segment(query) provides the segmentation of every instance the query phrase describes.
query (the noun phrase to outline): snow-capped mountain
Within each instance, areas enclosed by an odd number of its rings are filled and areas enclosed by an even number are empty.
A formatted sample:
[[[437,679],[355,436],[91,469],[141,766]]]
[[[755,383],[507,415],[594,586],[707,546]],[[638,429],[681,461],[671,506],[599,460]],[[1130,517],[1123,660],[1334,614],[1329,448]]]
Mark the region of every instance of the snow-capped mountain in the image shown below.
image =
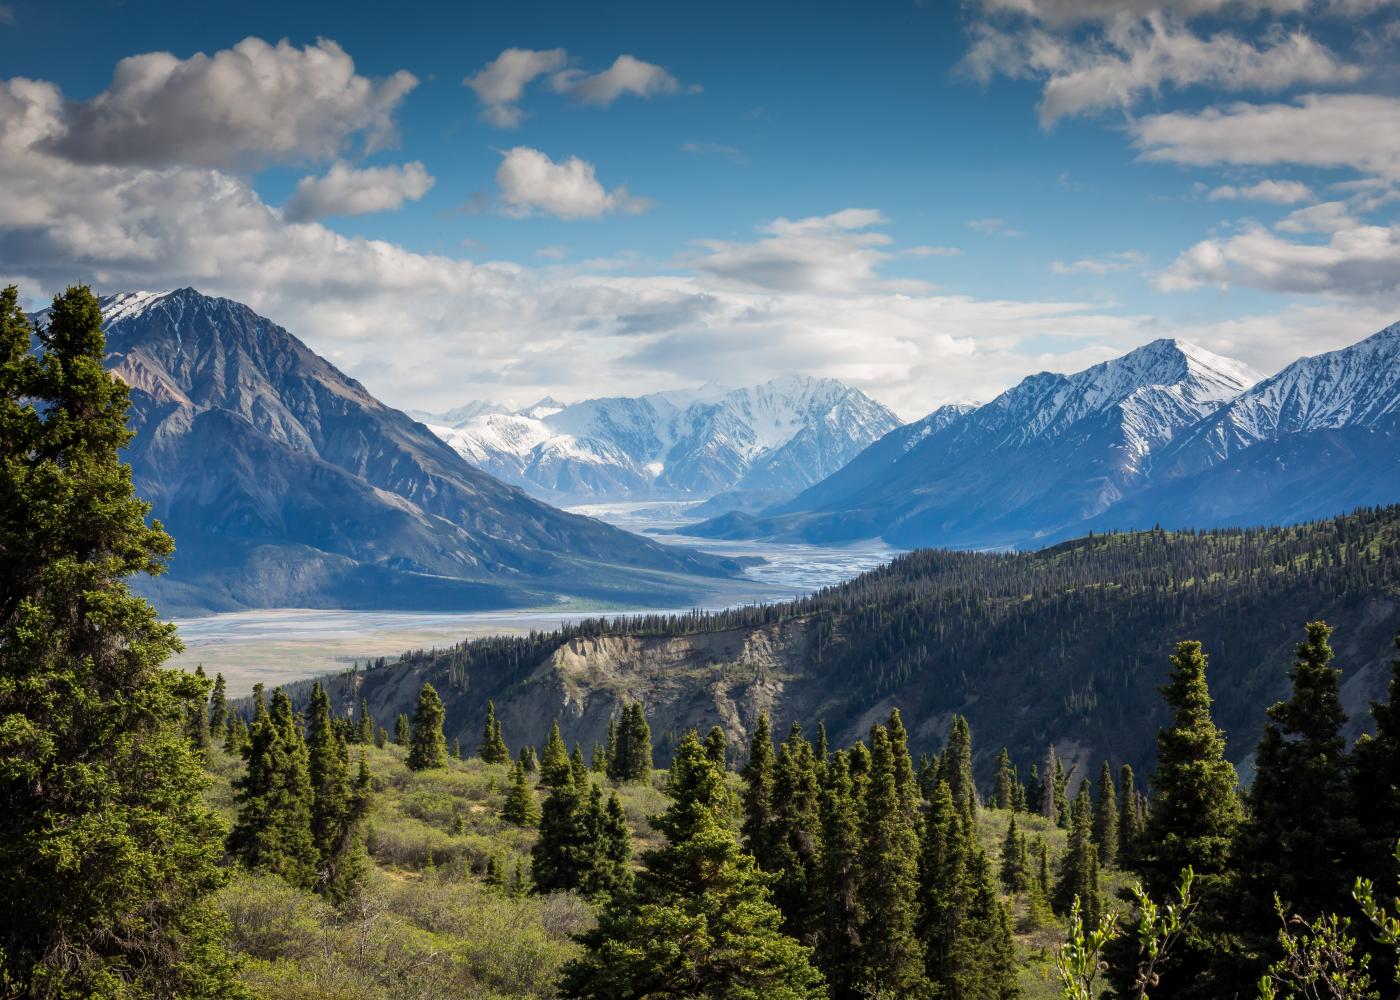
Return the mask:
[[[721,493],[738,505],[747,497],[761,496],[769,503],[792,495],[841,468],[861,450],[900,425],[897,416],[865,394],[836,380],[791,376],[750,388],[734,389],[713,386],[634,397],[597,398],[566,405],[548,398],[515,413],[484,412],[455,422],[427,417],[426,424],[470,463],[555,502],[634,498],[709,498]]]
[[[1162,339],[1075,374],[1040,373],[1027,378],[983,406],[967,410],[935,410],[915,433],[901,428],[854,460],[849,468],[755,519],[733,516],[698,527],[696,533],[739,537],[768,536],[834,540],[881,536],[895,543],[995,546],[1023,544],[1100,514],[1131,492],[1147,477],[1154,453],[1263,377],[1251,368],[1183,341]]]
[[[273,606],[451,609],[533,604],[567,593],[652,600],[681,574],[724,574],[738,567],[687,549],[666,547],[586,518],[560,512],[475,468],[404,413],[386,406],[285,330],[240,303],[185,290],[126,293],[101,299],[107,340],[106,365],[131,388],[131,422],[139,433],[122,455],[131,466],[137,490],[176,538],[179,547],[168,574],[147,585],[167,614]]]

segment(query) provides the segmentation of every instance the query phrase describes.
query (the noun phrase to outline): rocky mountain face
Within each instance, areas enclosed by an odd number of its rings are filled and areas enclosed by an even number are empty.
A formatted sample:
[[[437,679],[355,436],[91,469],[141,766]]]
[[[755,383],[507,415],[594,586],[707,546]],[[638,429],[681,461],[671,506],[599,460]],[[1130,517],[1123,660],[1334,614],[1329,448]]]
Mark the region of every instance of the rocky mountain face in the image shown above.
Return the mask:
[[[692,391],[658,393],[645,396],[592,399],[565,406],[549,398],[515,413],[498,412],[486,404],[471,404],[443,416],[422,415],[426,423],[468,461],[551,502],[566,503],[627,499],[714,499],[716,507],[777,503],[840,469],[860,451],[900,425],[893,413],[860,391],[831,379],[788,377],[745,389],[702,388]]]
[[[149,586],[167,614],[275,606],[463,609],[553,602],[566,593],[636,599],[692,593],[695,575],[727,575],[736,567],[698,553],[664,547],[598,522],[558,511],[477,469],[406,414],[386,406],[285,330],[236,302],[184,289],[166,293],[127,293],[103,299],[109,369],[130,385],[136,438],[123,457],[132,465],[136,488],[175,537],[178,549],[169,574]]]
[[[1029,377],[980,408],[942,408],[909,429],[901,428],[857,457],[846,470],[758,516],[731,515],[693,528],[696,534],[729,537],[779,537],[812,540],[845,540],[882,536],[894,544],[969,547],[1022,546],[1077,532],[1083,524],[1108,512],[1151,480],[1154,456],[1184,433],[1262,379],[1261,373],[1182,341],[1163,339],[1073,375],[1042,373]]]

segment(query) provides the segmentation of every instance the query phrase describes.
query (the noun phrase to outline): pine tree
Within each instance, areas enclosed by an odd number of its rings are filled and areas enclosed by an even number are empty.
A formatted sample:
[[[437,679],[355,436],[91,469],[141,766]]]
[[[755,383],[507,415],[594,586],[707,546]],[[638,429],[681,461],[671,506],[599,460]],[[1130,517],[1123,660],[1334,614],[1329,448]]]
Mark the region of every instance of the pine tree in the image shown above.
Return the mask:
[[[589,798],[585,811],[585,826],[590,847],[587,860],[580,874],[579,890],[586,898],[597,899],[629,892],[632,884],[632,876],[629,865],[631,853],[630,833],[620,799],[615,791],[611,793],[607,805],[603,804],[600,787],[590,784]]]
[[[553,785],[542,806],[539,825],[540,833],[531,853],[533,881],[537,892],[545,893],[580,889],[589,872],[592,854],[595,846],[595,832],[591,826],[584,789],[574,782],[565,757],[565,769]]]
[[[923,949],[916,935],[919,843],[913,822],[905,810],[896,784],[896,765],[887,730],[879,725],[872,729],[871,769],[863,811],[861,863],[862,905],[861,944],[857,960],[861,989],[872,995],[903,995],[917,987],[923,979]]]
[[[313,801],[307,748],[300,734],[287,695],[279,688],[274,693],[271,710],[254,723],[244,755],[247,770],[234,784],[239,815],[228,841],[229,851],[251,869],[271,872],[302,888],[312,888],[318,880],[319,853],[312,832]]]
[[[446,767],[447,750],[443,727],[445,716],[444,704],[430,683],[425,682],[420,692],[412,724],[411,743],[406,765],[412,770],[425,770]]]
[[[133,436],[127,425],[128,388],[103,370],[104,341],[99,303],[86,287],[71,288],[55,298],[34,349],[16,288],[0,291],[0,552],[0,854],[0,973],[6,995],[60,998],[91,996],[223,997],[237,992],[222,942],[226,930],[210,899],[227,877],[219,862],[221,826],[203,799],[208,777],[183,731],[183,707],[194,694],[189,676],[160,668],[180,647],[175,629],[125,586],[125,577],[162,572],[173,542],[132,489],[131,472],[118,455]]]
[[[1111,867],[1116,863],[1118,855],[1118,806],[1112,770],[1109,764],[1105,759],[1096,788],[1092,837],[1097,849],[1100,863],[1104,867]]]
[[[609,735],[613,743],[608,774],[612,780],[620,782],[648,780],[652,769],[652,750],[650,730],[641,702],[633,702],[624,707],[620,725]]]
[[[665,846],[646,852],[633,894],[615,896],[605,905],[596,928],[580,937],[586,953],[566,966],[559,995],[570,1000],[619,1000],[651,996],[762,997],[771,1000],[820,1000],[827,995],[819,975],[810,963],[810,951],[780,932],[781,913],[768,900],[765,877],[740,848],[723,817],[730,801],[722,773],[707,757],[697,735],[689,733],[678,747],[670,785],[673,804],[652,823],[668,839]]]
[[[510,753],[504,740],[501,726],[495,715],[494,701],[488,699],[486,719],[484,723],[479,751],[480,758],[487,764],[502,764],[510,762]]]
[[[1154,805],[1141,841],[1139,868],[1152,898],[1168,898],[1186,866],[1192,867],[1203,888],[1229,872],[1231,847],[1241,816],[1235,769],[1225,756],[1225,738],[1210,716],[1211,699],[1206,680],[1207,659],[1198,641],[1179,642],[1172,656],[1172,672],[1162,694],[1174,714],[1171,727],[1159,731],[1157,772],[1153,775]]]
[[[1075,900],[1079,901],[1083,918],[1088,926],[1096,926],[1103,911],[1103,901],[1100,880],[1099,854],[1092,840],[1093,811],[1087,781],[1081,787],[1070,811],[1071,822],[1066,853],[1062,859],[1060,873],[1054,891],[1053,902],[1057,912],[1068,915]]]
[[[576,743],[570,758],[570,767],[572,780],[582,788],[588,785],[590,772],[583,755],[581,745]]]
[[[407,746],[410,742],[410,726],[408,716],[404,713],[400,713],[396,721],[393,741],[396,745],[403,746]]]
[[[539,821],[539,808],[520,762],[516,762],[512,767],[511,786],[503,805],[502,818],[518,826],[533,826]]]
[[[958,809],[977,809],[977,793],[973,777],[972,760],[972,745],[970,731],[966,718],[960,715],[954,715],[950,727],[949,733],[941,760],[941,777],[948,785]]]
[[[995,808],[1006,810],[1015,809],[1015,788],[1018,783],[1015,771],[1007,748],[1003,747],[999,753],[998,760],[995,794]]]
[[[311,817],[312,839],[318,854],[318,890],[336,901],[345,901],[357,894],[368,866],[363,845],[361,821],[368,807],[369,768],[363,757],[361,780],[352,788],[346,744],[331,723],[329,698],[320,683],[313,685],[308,709],[307,728],[308,775],[312,798]]]
[[[1120,769],[1119,782],[1122,792],[1119,802],[1118,841],[1118,863],[1124,867],[1134,867],[1143,833],[1143,824],[1144,818],[1139,807],[1138,796],[1133,769],[1126,762]]]
[[[359,704],[356,722],[356,734],[355,741],[362,746],[367,746],[374,742],[375,728],[366,697],[361,697]]]
[[[717,725],[712,727],[707,735],[704,745],[708,756],[721,770],[727,769],[727,739],[722,728]]]
[[[227,733],[228,719],[229,714],[228,710],[225,680],[221,672],[216,675],[210,700],[209,727],[212,738],[217,739],[224,739]]]
[[[594,745],[590,763],[590,770],[596,774],[605,774],[607,769],[607,758],[606,751],[603,745],[595,742]]]
[[[568,749],[562,738],[557,720],[555,720],[546,744],[540,756],[540,784],[549,787],[553,787],[571,782],[573,773],[570,763]]]
[[[860,830],[859,807],[850,778],[846,754],[839,751],[830,758],[821,798],[821,825],[822,839],[820,900],[823,904],[816,949],[816,960],[828,983],[832,1000],[847,1000],[859,996],[857,989],[859,978],[856,966],[860,936],[861,895],[860,876]]]
[[[821,908],[819,867],[821,850],[820,789],[813,750],[795,723],[789,736],[780,749],[775,767],[772,810],[775,830],[773,868],[778,877],[773,887],[773,901],[784,914],[784,931],[805,944],[811,945],[816,939]]]
[[[898,708],[893,708],[885,726],[890,741],[896,787],[902,806],[916,827],[920,820],[920,803],[921,795],[908,746],[907,733]]]
[[[1033,878],[1029,848],[1024,834],[1019,831],[1014,813],[1012,814],[1003,842],[999,875],[1002,884],[1008,893],[1019,894],[1026,892],[1030,889]]]
[[[745,783],[741,796],[744,817],[741,828],[745,845],[763,871],[774,872],[778,870],[778,833],[775,820],[773,803],[776,763],[769,721],[766,713],[761,713],[750,739],[748,759],[741,773]]]
[[[1272,705],[1255,756],[1256,775],[1248,798],[1249,818],[1241,830],[1237,854],[1244,905],[1243,918],[1249,925],[1270,928],[1259,935],[1272,942],[1275,936],[1270,923],[1275,893],[1286,902],[1289,911],[1312,921],[1326,912],[1342,912],[1350,900],[1350,859],[1356,839],[1343,728],[1348,720],[1341,702],[1338,669],[1332,666],[1331,629],[1319,620],[1306,625],[1307,641],[1298,644],[1290,678],[1293,686],[1289,700]]]

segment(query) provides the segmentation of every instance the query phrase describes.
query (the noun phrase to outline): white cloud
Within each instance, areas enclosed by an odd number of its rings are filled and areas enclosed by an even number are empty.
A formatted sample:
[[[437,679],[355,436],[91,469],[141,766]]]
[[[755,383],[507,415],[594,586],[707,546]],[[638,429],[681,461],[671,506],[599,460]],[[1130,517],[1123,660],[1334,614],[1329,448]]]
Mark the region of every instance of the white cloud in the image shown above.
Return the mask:
[[[1353,223],[1348,227],[1334,230],[1325,244],[1289,241],[1258,225],[1249,225],[1236,236],[1202,241],[1183,252],[1169,268],[1156,277],[1154,284],[1162,291],[1182,291],[1213,285],[1223,288],[1238,285],[1282,293],[1324,294],[1357,298],[1393,294],[1400,289],[1400,228]]]
[[[239,169],[268,162],[298,162],[331,158],[342,152],[357,135],[368,153],[397,141],[393,117],[404,97],[417,85],[417,78],[403,70],[379,82],[356,74],[353,60],[338,44],[325,38],[300,50],[285,40],[273,45],[252,36],[209,57],[200,52],[184,60],[162,51],[129,57],[118,63],[110,87],[88,102],[73,102],[66,111],[67,129],[55,142],[55,149],[66,158],[81,162],[157,166],[175,164]]]
[[[1051,263],[1051,269],[1054,273],[1063,275],[1082,274],[1102,275],[1130,270],[1141,267],[1147,260],[1147,256],[1136,250],[1127,250],[1096,257],[1086,257],[1070,262],[1056,260]]]
[[[570,247],[560,244],[553,244],[541,248],[535,251],[535,256],[539,258],[557,261],[566,259],[570,254]]]
[[[566,68],[570,57],[565,49],[537,50],[509,48],[475,74],[464,78],[463,83],[474,91],[483,106],[482,116],[487,122],[501,128],[516,128],[526,115],[519,105],[528,86],[538,78],[549,76],[552,89],[585,104],[608,106],[625,93],[643,97],[687,91],[699,91],[699,86],[683,88],[679,81],[662,67],[625,54],[618,56],[608,69],[592,74],[576,68]]]
[[[352,216],[399,209],[405,200],[417,201],[436,183],[421,162],[415,161],[404,165],[362,169],[355,169],[343,163],[335,163],[323,177],[303,177],[283,209],[285,219],[297,222],[337,215]]]
[[[516,128],[524,117],[524,112],[517,106],[527,85],[540,76],[560,70],[567,62],[567,52],[561,48],[549,50],[535,50],[508,48],[475,74],[464,78],[463,83],[474,91],[483,106],[483,116],[489,123],[502,128]]]
[[[625,93],[647,98],[659,94],[675,93],[681,89],[679,81],[662,67],[637,59],[630,55],[624,54],[619,56],[607,70],[591,75],[579,70],[566,70],[556,74],[551,80],[556,91],[570,95],[582,103],[607,106]]]
[[[608,192],[596,178],[594,165],[575,156],[558,162],[537,150],[522,145],[505,151],[496,175],[503,211],[510,215],[526,216],[537,212],[565,219],[578,219],[616,212],[639,213],[651,206],[650,200],[631,196],[623,185]]]
[[[1330,168],[1348,168],[1400,181],[1400,98],[1358,94],[1308,94],[1291,103],[1252,104],[1243,102],[1211,107],[1199,112],[1172,112],[1142,117],[1129,125],[1144,159],[1201,166],[1223,164],[1260,166],[1291,164]]]
[[[974,231],[984,235],[1011,238],[1025,236],[1024,231],[1014,228],[1004,219],[992,217],[971,219],[967,222],[967,226]]]
[[[1358,221],[1352,216],[1350,208],[1344,201],[1330,201],[1295,210],[1276,224],[1277,230],[1294,233],[1320,233],[1329,234],[1353,229],[1359,225]]]
[[[960,248],[952,246],[941,246],[917,245],[903,249],[902,254],[915,257],[951,257],[960,256],[964,253]]]
[[[1245,200],[1284,204],[1293,204],[1313,199],[1314,195],[1311,189],[1302,182],[1288,180],[1284,181],[1265,179],[1254,184],[1245,186],[1223,185],[1210,190],[1207,197],[1210,201],[1233,200]]]

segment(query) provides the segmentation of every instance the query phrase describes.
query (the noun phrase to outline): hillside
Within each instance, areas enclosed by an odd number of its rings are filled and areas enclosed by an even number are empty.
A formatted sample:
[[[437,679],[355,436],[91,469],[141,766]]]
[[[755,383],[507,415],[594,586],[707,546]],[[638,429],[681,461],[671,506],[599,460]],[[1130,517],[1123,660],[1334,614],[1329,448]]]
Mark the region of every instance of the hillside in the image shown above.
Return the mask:
[[[976,732],[993,733],[1023,762],[1039,758],[1050,741],[1081,766],[1105,756],[1142,767],[1151,761],[1167,653],[1177,639],[1200,638],[1212,658],[1212,686],[1233,759],[1243,763],[1259,736],[1260,707],[1280,696],[1303,623],[1320,617],[1333,624],[1353,735],[1364,722],[1366,702],[1382,692],[1400,613],[1400,506],[1291,527],[1194,533],[1154,531],[1091,536],[1035,552],[990,554],[933,550],[913,552],[871,573],[797,602],[677,618],[590,622],[558,632],[470,642],[445,650],[408,652],[394,662],[341,675],[330,684],[339,711],[349,711],[362,695],[381,720],[409,710],[423,680],[431,681],[446,699],[449,736],[475,748],[488,697],[517,739],[539,742],[556,716],[567,739],[589,745],[604,738],[608,722],[626,699],[644,700],[661,755],[685,729],[720,724],[737,745],[765,709],[781,732],[791,720],[826,724],[834,742],[850,742],[897,703],[910,721],[914,750],[937,749],[952,713],[966,714]],[[985,777],[997,747],[982,743],[977,767]]]
[[[184,289],[168,293],[130,293],[102,299],[107,345],[106,366],[131,387],[131,424],[139,433],[124,455],[139,491],[180,544],[169,575],[143,585],[167,614],[277,606],[454,610],[553,603],[562,594],[621,600],[690,599],[697,575],[728,575],[735,566],[692,551],[667,548],[592,520],[558,511],[474,468],[420,424],[380,401],[284,329],[236,302]]]

